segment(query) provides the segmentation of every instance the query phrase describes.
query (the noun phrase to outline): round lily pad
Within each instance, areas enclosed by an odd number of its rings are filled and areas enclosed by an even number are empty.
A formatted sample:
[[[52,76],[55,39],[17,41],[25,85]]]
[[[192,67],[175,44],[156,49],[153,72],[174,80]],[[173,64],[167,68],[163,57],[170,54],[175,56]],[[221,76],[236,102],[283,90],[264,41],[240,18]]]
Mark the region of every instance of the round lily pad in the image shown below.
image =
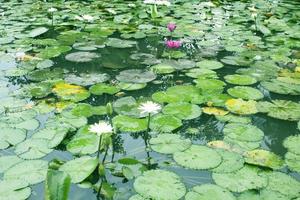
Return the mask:
[[[23,141],[26,137],[26,133],[23,129],[11,128],[2,128],[0,134],[0,149],[4,149],[8,147],[10,146],[8,145],[15,145]]]
[[[153,138],[150,139],[149,144],[151,145],[151,149],[157,152],[165,154],[172,154],[179,151],[183,151],[190,147],[191,145],[191,141],[188,139],[184,139],[180,138],[180,135],[172,134],[159,134],[157,137]]]
[[[90,87],[90,89],[89,89],[92,94],[96,95],[100,95],[104,94],[104,93],[113,95],[114,94],[120,91],[120,89],[115,86],[106,84],[104,83],[99,83],[97,84],[96,84]]]
[[[117,87],[123,90],[129,91],[138,90],[145,88],[147,85],[147,83],[131,83],[119,82],[117,86],[119,86]]]
[[[188,200],[207,200],[212,198],[212,196],[214,200],[234,200],[236,199],[233,194],[229,191],[228,190],[216,185],[212,184],[205,184],[201,185],[193,187],[191,191],[186,194],[185,199]]]
[[[222,161],[220,165],[212,170],[213,172],[222,173],[230,173],[236,171],[240,169],[244,166],[244,161],[243,156],[237,153],[224,150],[220,149],[215,150],[221,155],[222,159]]]
[[[299,147],[300,141],[300,135],[296,135],[294,136],[290,136],[285,139],[283,143],[283,146],[287,148],[289,152],[299,155],[300,155],[300,151]]]
[[[152,130],[160,132],[171,132],[176,129],[182,126],[182,123],[180,119],[172,115],[157,114],[151,118],[150,127]]]
[[[246,75],[243,75],[235,74],[233,75],[228,75],[224,76],[225,81],[231,84],[240,85],[251,85],[256,83],[257,81],[256,79],[250,76]]]
[[[260,91],[254,88],[246,86],[236,86],[227,90],[228,94],[236,98],[239,98],[247,100],[258,100],[263,98],[264,96]]]
[[[79,85],[83,86],[87,86],[96,84],[97,83],[101,83],[109,80],[110,78],[110,76],[108,74],[104,73],[80,73],[79,75],[71,74],[66,75],[65,77],[65,81],[71,84]]]
[[[115,117],[114,117],[112,121],[113,121],[114,126],[120,130],[120,131],[127,132],[138,132],[145,131],[147,128],[147,119],[140,119],[134,118],[127,116],[123,115],[119,115]]]
[[[116,38],[109,38],[107,42],[106,43],[107,46],[117,48],[128,48],[132,47],[138,43],[135,41],[127,40],[123,40]]]
[[[159,74],[167,74],[171,73],[175,71],[175,68],[171,65],[167,63],[160,63],[162,64],[158,64],[151,67],[151,69],[154,73]]]
[[[29,186],[25,181],[21,181],[16,179],[17,180],[4,180],[0,182],[0,199],[15,200],[24,200],[28,198],[31,194],[31,190]]]
[[[247,115],[254,114],[258,112],[256,106],[256,101],[251,100],[247,101],[245,101],[241,99],[228,99],[225,104],[227,109],[231,112],[237,114],[243,115]]]
[[[285,155],[285,162],[290,170],[300,173],[300,156],[299,154],[295,154],[290,152],[287,152]]]
[[[222,160],[221,156],[215,150],[205,146],[196,145],[192,145],[190,148],[182,152],[178,152],[174,153],[173,157],[176,162],[180,165],[187,168],[196,169],[209,169],[217,167],[221,162]]]
[[[128,69],[130,70],[125,70],[120,72],[119,75],[116,76],[116,79],[122,82],[133,83],[145,83],[150,82],[156,78],[156,75],[151,71],[147,71],[139,69]]]
[[[277,172],[273,171],[274,172],[270,172],[266,173],[268,177],[269,181],[267,188],[268,189],[279,192],[280,193],[290,198],[295,198],[300,196],[300,182],[290,176],[286,174],[281,172]]]
[[[201,68],[204,69],[211,69],[209,70],[219,69],[223,67],[223,64],[220,62],[212,60],[202,60],[204,61],[197,62],[196,66]]]
[[[188,120],[193,119],[199,117],[202,113],[202,112],[199,106],[197,106],[197,105],[184,102],[180,102],[176,103],[171,103],[164,107],[162,111],[163,111],[164,114],[169,115],[173,115],[180,119]]]
[[[155,199],[174,200],[178,200],[182,198],[185,194],[186,193],[186,189],[184,185],[180,180],[180,177],[177,175],[175,173],[163,170],[152,170],[148,171],[146,171],[143,175],[137,178],[134,183],[134,188],[136,192],[140,194],[143,198]]]
[[[255,189],[259,189],[267,186],[268,182],[268,180],[266,176],[258,174],[259,170],[257,167],[256,167],[245,165],[244,167],[237,171],[230,173],[213,173],[212,177],[216,184],[229,190],[233,192],[242,192],[248,190]]]
[[[230,123],[226,125],[223,130],[224,135],[231,138],[231,139],[236,140],[248,142],[257,142],[262,140],[264,136],[264,134],[260,129],[255,126],[248,124],[234,123]]]
[[[46,177],[47,170],[48,166],[48,162],[43,160],[27,160],[22,162],[21,162],[14,165],[6,171],[4,173],[4,180],[18,180],[18,179],[26,182],[31,185],[39,183],[43,181]]]
[[[96,58],[97,58],[101,57],[96,53],[91,52],[87,52],[81,51],[83,52],[77,52],[71,53],[65,56],[65,59],[72,62],[78,62],[76,63],[86,62],[90,62]]]
[[[201,79],[194,81],[197,83],[196,86],[196,87],[200,89],[202,94],[222,93],[224,88],[227,85],[223,81],[215,79]]]
[[[299,85],[290,83],[286,83],[278,80],[276,79],[272,79],[271,81],[267,81],[261,82],[261,85],[268,90],[275,93],[282,94],[296,95],[300,95],[300,90]]]
[[[13,155],[8,155],[10,156],[1,156],[0,159],[0,173],[2,173],[14,165],[18,163],[23,161],[23,159],[22,159],[17,156]]]
[[[86,178],[94,171],[98,164],[98,160],[99,159],[88,156],[84,156],[84,157],[77,158],[73,160],[71,160],[60,166],[59,170],[62,171],[63,171],[70,175],[72,184],[73,183],[78,183],[82,181]]]
[[[21,143],[19,143],[16,147],[15,152],[20,158],[27,159],[36,159],[41,158],[50,153],[54,149],[49,149],[48,146],[48,141],[44,139],[28,139]]]
[[[260,149],[255,150],[249,151],[244,154],[245,160],[245,162],[251,164],[260,166],[267,167],[274,169],[280,169],[283,167],[284,163],[284,161],[277,155],[269,151],[264,150]]]
[[[78,102],[87,99],[90,95],[89,91],[88,91],[84,88],[81,86],[68,84],[63,82],[61,83],[56,83],[52,91],[56,94],[56,95],[64,100],[69,100],[74,102]]]

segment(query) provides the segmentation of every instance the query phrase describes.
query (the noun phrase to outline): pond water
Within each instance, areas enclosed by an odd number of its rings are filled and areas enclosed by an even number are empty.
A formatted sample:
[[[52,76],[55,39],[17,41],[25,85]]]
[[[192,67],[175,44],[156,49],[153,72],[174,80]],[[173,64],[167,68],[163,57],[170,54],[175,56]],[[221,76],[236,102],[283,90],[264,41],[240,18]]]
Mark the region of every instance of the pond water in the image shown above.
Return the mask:
[[[300,199],[300,102],[300,2],[287,0],[207,1],[174,0],[169,6],[148,4],[141,1],[66,1],[40,2],[29,0],[0,1],[0,128],[0,199],[44,199],[45,192],[50,200],[65,199],[57,196],[68,184],[62,181],[71,180],[69,199],[164,200],[184,199],[189,200],[235,200],[264,199],[287,200]],[[113,133],[105,133],[100,137],[90,129],[100,121],[113,125]],[[152,101],[158,108],[156,113],[145,114],[140,107]],[[180,44],[178,48],[169,48],[167,41],[174,41]],[[101,149],[97,159],[99,141]],[[176,24],[174,30],[169,26]]]

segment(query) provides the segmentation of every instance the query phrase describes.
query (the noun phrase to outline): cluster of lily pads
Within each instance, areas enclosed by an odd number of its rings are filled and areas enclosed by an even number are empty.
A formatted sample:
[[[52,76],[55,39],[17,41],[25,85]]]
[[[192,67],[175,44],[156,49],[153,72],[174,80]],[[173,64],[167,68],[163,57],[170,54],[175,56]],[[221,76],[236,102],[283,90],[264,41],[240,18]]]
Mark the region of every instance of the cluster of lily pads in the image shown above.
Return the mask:
[[[3,2],[0,6],[0,128],[0,199],[26,199],[34,195],[31,187],[45,181],[45,199],[55,199],[55,195],[65,200],[71,183],[83,188],[91,189],[104,199],[157,200],[190,200],[223,199],[234,200],[261,199],[300,200],[300,154],[299,150],[300,108],[299,98],[300,92],[300,27],[297,21],[300,16],[299,4],[253,0],[246,2],[219,3],[178,0],[171,4],[166,1],[113,1],[105,0],[92,2],[68,1],[61,3],[52,3],[31,1],[21,2],[15,1]],[[266,144],[268,133],[257,127],[253,120],[259,115],[268,120],[288,121],[295,126],[294,135],[287,135],[281,144],[288,150],[283,158],[272,151]],[[187,183],[180,170],[209,174],[209,182]],[[217,138],[206,139],[200,126],[209,126],[209,121],[203,125],[203,117],[218,122]],[[115,131],[100,138],[91,124],[100,120],[107,120]],[[141,139],[143,156],[126,154],[134,149],[132,142]],[[158,108],[155,112],[140,112],[147,104]],[[70,157],[52,159],[59,152],[63,152]],[[177,49],[183,42],[181,50],[165,51],[165,46]],[[171,38],[165,45],[164,38]]]

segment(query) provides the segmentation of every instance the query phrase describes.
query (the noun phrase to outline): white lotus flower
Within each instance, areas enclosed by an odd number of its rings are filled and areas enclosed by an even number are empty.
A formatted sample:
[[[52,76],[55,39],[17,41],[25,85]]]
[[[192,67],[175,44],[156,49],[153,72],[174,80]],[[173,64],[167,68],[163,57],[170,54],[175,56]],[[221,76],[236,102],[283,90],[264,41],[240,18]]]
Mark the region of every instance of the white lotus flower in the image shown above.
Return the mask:
[[[95,133],[99,136],[103,134],[111,133],[113,132],[113,128],[108,122],[102,121],[98,121],[100,122],[93,124],[95,125],[90,125],[89,129],[87,129],[91,132]]]
[[[138,108],[140,111],[141,109],[141,114],[146,114],[144,113],[151,114],[156,114],[161,110],[161,106],[158,104],[151,101],[147,101],[147,102],[141,104]]]
[[[22,60],[25,58],[26,54],[23,52],[16,52],[14,56],[16,60]]]
[[[52,7],[48,9],[48,12],[52,13],[57,11],[57,9]]]
[[[167,0],[144,0],[145,5],[146,4],[150,4],[161,5],[169,6],[172,4]]]

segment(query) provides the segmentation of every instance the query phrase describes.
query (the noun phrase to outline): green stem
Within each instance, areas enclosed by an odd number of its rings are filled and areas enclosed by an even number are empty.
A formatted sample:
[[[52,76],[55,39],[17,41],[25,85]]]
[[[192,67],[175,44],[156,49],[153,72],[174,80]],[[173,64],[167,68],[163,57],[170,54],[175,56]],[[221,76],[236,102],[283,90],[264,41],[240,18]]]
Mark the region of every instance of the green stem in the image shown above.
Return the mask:
[[[151,115],[149,112],[148,116],[147,127],[147,137],[148,139],[148,135],[150,130],[150,123]]]
[[[110,148],[106,147],[105,153],[103,159],[102,158],[102,163],[103,165],[106,159],[107,153],[108,155],[108,149]]]
[[[100,135],[98,147],[97,158],[99,158],[101,146],[102,139],[102,135]]]
[[[54,25],[54,13],[52,13],[52,28]]]

